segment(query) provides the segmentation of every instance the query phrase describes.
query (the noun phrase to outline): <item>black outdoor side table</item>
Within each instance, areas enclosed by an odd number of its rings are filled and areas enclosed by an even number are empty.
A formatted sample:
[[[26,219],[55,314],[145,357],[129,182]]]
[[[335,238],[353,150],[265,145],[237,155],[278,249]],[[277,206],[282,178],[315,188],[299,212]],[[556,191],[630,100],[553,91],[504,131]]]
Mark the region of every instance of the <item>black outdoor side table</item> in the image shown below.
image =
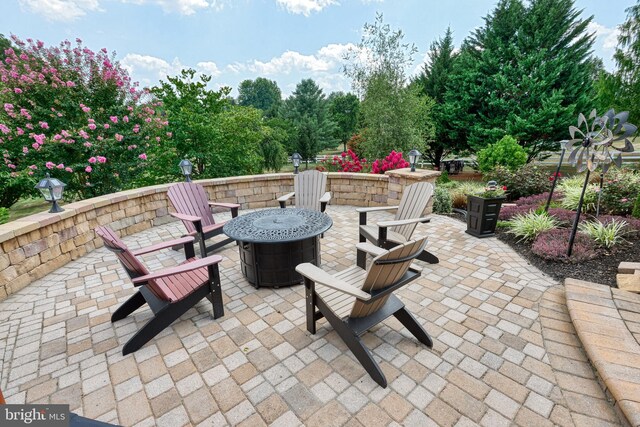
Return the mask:
[[[255,288],[289,286],[302,282],[302,276],[295,271],[295,267],[301,263],[310,262],[316,265],[320,264],[320,242],[319,236],[332,226],[332,220],[327,214],[306,209],[284,208],[263,210],[241,215],[227,222],[223,228],[225,234],[238,242],[242,273]]]

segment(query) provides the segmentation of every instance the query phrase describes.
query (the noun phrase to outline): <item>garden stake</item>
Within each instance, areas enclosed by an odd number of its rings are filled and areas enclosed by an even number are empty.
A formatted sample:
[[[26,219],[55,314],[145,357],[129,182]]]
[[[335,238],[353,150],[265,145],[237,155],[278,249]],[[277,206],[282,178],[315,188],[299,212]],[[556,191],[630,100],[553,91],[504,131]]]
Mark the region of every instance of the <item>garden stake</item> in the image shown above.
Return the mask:
[[[549,207],[551,202],[553,193],[556,186],[556,182],[557,182],[561,167],[565,153],[566,149],[566,142],[568,141],[563,141],[562,143],[561,141],[562,149],[560,157],[554,177],[548,198],[545,208],[545,212],[548,212]]]
[[[601,197],[603,188],[604,173],[603,170],[600,174],[600,179],[598,196],[597,201],[596,212],[595,217],[597,218],[599,215]]]
[[[582,208],[584,195],[589,181],[590,169],[587,168],[586,171],[585,180],[583,186],[581,195],[579,201],[576,214],[572,228],[569,240],[568,246],[567,257],[570,257],[572,252],[572,248],[577,230]],[[592,162],[594,156],[592,154]]]

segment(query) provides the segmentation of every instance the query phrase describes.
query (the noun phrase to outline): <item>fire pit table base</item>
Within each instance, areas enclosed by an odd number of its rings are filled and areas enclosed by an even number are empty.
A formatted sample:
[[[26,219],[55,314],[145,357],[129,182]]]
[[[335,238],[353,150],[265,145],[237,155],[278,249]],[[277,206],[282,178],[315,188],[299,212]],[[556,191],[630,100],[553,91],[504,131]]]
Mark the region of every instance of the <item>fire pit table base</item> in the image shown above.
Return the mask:
[[[240,242],[239,249],[242,273],[255,288],[289,286],[303,282],[302,276],[295,271],[295,267],[301,263],[309,262],[320,266],[320,244],[318,236],[292,242],[270,243],[250,243]]]

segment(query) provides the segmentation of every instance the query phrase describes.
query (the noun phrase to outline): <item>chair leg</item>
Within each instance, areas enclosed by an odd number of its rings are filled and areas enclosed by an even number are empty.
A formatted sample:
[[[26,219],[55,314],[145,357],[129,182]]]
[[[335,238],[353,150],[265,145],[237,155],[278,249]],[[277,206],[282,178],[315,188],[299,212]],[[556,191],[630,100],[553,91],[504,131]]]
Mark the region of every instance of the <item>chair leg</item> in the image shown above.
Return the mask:
[[[210,292],[206,297],[211,301],[214,315],[214,319],[216,319],[224,316],[224,309],[221,288],[220,281],[219,270],[217,265],[213,265],[208,267],[208,271],[210,279],[209,282],[209,288]]]
[[[166,302],[165,305],[156,312],[153,318],[148,321],[123,347],[123,356],[136,351],[139,349],[176,320],[206,296],[209,290],[207,286],[203,286],[184,299],[176,302],[170,303]]]
[[[439,261],[438,257],[437,257],[431,253],[425,250],[423,250],[419,256],[418,255],[417,259],[431,264],[435,264],[439,263]]]
[[[394,313],[394,315],[415,337],[422,343],[431,349],[433,346],[433,342],[431,338],[421,325],[418,322],[412,314],[403,307],[399,310]]]
[[[316,334],[316,325],[315,312],[316,306],[315,302],[317,298],[315,294],[315,283],[306,277],[304,279],[306,298],[306,318],[307,330],[312,334]]]
[[[111,319],[112,323],[119,320],[126,318],[130,314],[137,310],[139,308],[143,306],[146,302],[143,295],[138,291],[126,301],[112,314]]]
[[[317,304],[324,316],[338,334],[373,380],[383,388],[387,388],[387,383],[386,378],[369,350],[363,344],[359,336],[340,319],[326,306],[322,300],[318,298]]]

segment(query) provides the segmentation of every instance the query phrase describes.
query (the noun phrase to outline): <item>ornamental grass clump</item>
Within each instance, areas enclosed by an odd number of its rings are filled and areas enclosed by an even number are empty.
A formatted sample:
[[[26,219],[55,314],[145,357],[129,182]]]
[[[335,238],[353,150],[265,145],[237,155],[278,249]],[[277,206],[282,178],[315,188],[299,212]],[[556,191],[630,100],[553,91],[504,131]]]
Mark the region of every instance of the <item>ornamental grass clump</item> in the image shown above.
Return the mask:
[[[540,233],[534,241],[531,249],[534,254],[545,260],[556,261],[571,263],[578,263],[590,260],[596,258],[598,254],[595,242],[588,236],[582,233],[577,233],[573,245],[572,253],[570,257],[567,256],[568,245],[570,233],[569,229],[552,229]]]
[[[475,194],[482,191],[485,186],[481,183],[470,181],[463,181],[455,184],[457,185],[450,190],[452,201],[452,207],[459,209],[466,209],[467,201],[467,194]]]
[[[623,220],[613,219],[606,224],[599,221],[586,221],[580,224],[579,225],[579,230],[583,233],[587,235],[596,242],[599,246],[610,249],[614,246],[624,242],[623,236],[626,234],[627,222]]]
[[[520,238],[519,241],[529,241],[535,239],[541,232],[553,229],[558,226],[558,222],[553,218],[543,212],[541,213],[531,212],[525,215],[515,215],[509,222],[509,228],[508,232]]]

